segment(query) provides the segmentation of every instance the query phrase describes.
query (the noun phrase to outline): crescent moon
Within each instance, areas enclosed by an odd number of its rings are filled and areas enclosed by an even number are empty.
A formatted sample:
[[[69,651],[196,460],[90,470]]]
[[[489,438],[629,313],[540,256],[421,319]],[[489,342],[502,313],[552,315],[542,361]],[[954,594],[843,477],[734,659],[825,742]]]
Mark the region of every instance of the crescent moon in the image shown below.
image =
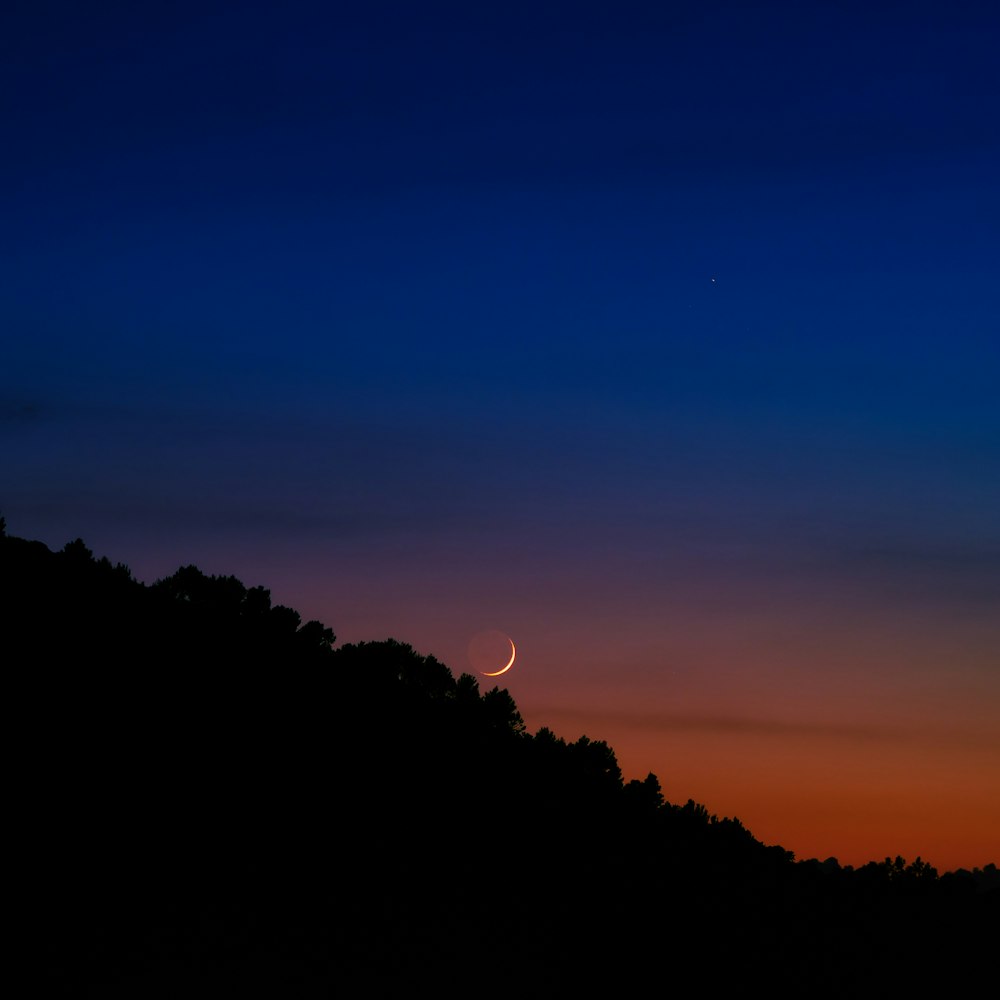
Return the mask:
[[[503,674],[509,670],[513,664],[516,656],[516,649],[513,641],[508,636],[508,641],[510,642],[512,649],[510,658],[506,665],[501,669],[495,672],[482,672],[484,676],[493,677]]]

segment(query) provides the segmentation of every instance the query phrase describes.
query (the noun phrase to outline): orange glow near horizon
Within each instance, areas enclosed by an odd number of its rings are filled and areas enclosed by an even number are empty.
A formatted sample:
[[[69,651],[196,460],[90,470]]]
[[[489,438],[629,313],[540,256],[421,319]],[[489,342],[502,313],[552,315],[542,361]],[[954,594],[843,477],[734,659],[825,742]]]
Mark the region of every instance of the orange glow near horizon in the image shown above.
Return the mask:
[[[983,795],[984,784],[1000,788],[1000,755],[985,733],[894,731],[837,730],[819,721],[815,726],[735,717],[665,716],[657,724],[648,714],[530,707],[523,712],[532,732],[545,725],[570,741],[582,735],[604,740],[614,749],[626,781],[656,773],[667,800],[680,805],[690,798],[705,805],[712,814],[738,817],[760,841],[790,849],[798,859],[836,857],[841,863],[856,866],[900,854],[912,861],[918,856],[943,871],[994,864],[1000,853],[1000,796]]]
[[[1000,742],[997,737],[1000,680],[994,668],[993,626],[968,621],[961,630],[933,632],[932,622],[860,618],[852,623],[846,613],[793,633],[776,614],[749,625],[701,620],[665,622],[658,645],[625,629],[621,636],[579,635],[586,656],[571,660],[539,642],[522,641],[523,667],[509,688],[532,733],[544,726],[570,742],[583,735],[609,743],[627,780],[656,773],[667,801],[681,804],[693,798],[718,816],[737,816],[759,840],[791,850],[798,859],[834,857],[854,867],[902,854],[909,862],[919,856],[942,872],[1000,862]]]

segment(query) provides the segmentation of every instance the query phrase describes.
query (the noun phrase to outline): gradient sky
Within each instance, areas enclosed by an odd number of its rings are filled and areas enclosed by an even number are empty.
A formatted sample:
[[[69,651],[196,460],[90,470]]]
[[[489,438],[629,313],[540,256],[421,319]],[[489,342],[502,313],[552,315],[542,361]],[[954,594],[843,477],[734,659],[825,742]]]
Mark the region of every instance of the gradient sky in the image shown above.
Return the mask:
[[[0,254],[0,508],[11,532],[59,547],[76,536],[149,582],[187,563],[270,587],[274,598],[332,626],[342,641],[396,637],[464,672],[472,636],[499,628],[518,643],[518,661],[505,679],[530,728],[608,740],[629,778],[656,771],[670,801],[696,800],[797,854],[857,864],[899,853],[948,868],[1000,861],[1000,83],[996,65],[1000,10],[985,3],[202,3],[49,3],[7,3],[0,25]]]

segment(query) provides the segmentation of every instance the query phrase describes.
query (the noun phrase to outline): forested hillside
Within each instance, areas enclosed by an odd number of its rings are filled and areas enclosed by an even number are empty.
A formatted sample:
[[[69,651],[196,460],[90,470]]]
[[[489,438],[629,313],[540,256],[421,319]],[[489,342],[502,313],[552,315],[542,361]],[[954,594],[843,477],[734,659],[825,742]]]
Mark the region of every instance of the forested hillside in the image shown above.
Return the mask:
[[[736,819],[718,819],[700,804],[667,802],[655,776],[624,782],[612,748],[597,738],[568,742],[546,729],[529,733],[512,698],[392,639],[337,647],[332,629],[271,603],[269,591],[187,567],[149,586],[74,541],[60,551],[8,535],[0,522],[1,655],[9,685],[8,713],[13,725],[13,867],[37,980],[47,996],[214,996],[260,992],[276,996],[395,995],[414,988],[446,995],[582,995],[725,985],[767,986],[772,995],[881,995],[908,982],[956,981],[988,967],[1000,927],[996,868],[942,876],[920,861],[888,860],[851,870],[832,862],[796,861],[785,849],[760,843]]]

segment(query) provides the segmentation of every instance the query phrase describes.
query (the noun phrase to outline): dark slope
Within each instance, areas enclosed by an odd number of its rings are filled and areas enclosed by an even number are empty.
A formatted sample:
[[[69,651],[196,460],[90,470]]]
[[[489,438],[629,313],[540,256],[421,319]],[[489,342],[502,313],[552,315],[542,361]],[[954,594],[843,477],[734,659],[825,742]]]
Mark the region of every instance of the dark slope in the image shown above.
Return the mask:
[[[786,851],[760,844],[738,821],[718,820],[697,804],[666,804],[655,778],[624,784],[612,750],[600,741],[565,742],[546,730],[530,735],[506,690],[481,693],[476,682],[394,640],[333,648],[333,632],[271,602],[267,591],[186,568],[150,587],[135,582],[126,568],[95,559],[80,541],[55,554],[42,545],[0,536],[1,654],[13,697],[15,867],[30,955],[45,993],[101,996],[390,995],[419,988],[446,995],[550,995],[763,985],[774,995],[878,995],[910,983],[964,979],[992,951],[998,929],[998,893],[979,891],[973,878],[939,877],[926,866],[882,863],[854,871],[792,860]]]

